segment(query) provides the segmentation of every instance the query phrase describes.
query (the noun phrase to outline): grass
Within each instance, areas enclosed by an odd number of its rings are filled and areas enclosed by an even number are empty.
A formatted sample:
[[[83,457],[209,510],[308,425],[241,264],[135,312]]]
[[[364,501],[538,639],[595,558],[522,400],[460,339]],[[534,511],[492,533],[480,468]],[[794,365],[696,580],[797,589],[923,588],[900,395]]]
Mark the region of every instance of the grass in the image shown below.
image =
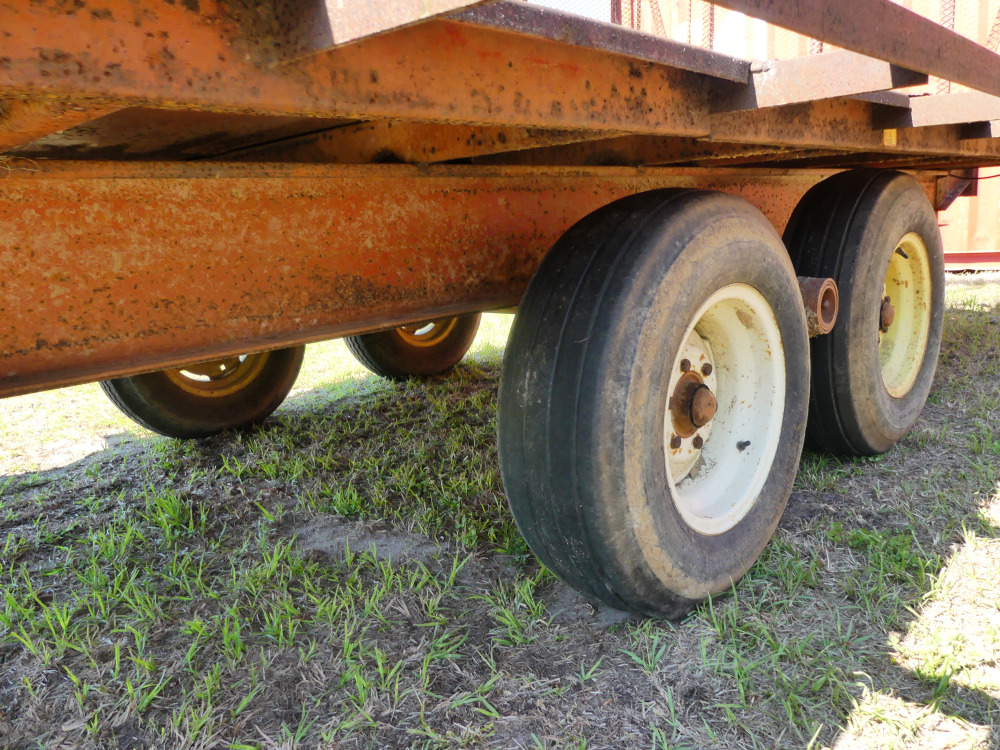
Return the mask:
[[[158,438],[120,418],[94,385],[7,400],[0,421],[0,747],[204,747],[835,748],[994,747],[1000,744],[1000,630],[996,592],[1000,563],[1000,441],[1000,275],[949,277],[946,335],[937,384],[916,429],[886,456],[852,462],[807,452],[780,529],[760,560],[729,595],[704,604],[681,623],[626,619],[584,601],[534,561],[506,509],[496,455],[494,424],[499,359],[509,318],[491,318],[471,356],[448,378],[394,385],[365,374],[336,342],[311,347],[295,393],[262,429],[189,443]]]

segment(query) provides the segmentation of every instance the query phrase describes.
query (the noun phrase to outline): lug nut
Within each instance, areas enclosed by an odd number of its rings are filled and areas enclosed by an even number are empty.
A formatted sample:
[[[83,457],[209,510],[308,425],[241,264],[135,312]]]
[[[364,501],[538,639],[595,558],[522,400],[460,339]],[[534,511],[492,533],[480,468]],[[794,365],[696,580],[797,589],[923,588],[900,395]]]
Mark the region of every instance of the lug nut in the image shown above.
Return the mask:
[[[690,360],[686,359],[682,359],[680,363],[680,370],[685,373],[691,370],[692,366]]]
[[[682,444],[682,439],[677,435],[675,434],[671,436],[669,443],[671,449],[676,450],[680,448]]]
[[[707,362],[702,365],[701,370],[703,376],[707,376],[711,374],[713,370],[712,364]]]
[[[692,444],[695,449],[702,449],[704,442],[703,438],[699,435],[695,435],[692,441]]]

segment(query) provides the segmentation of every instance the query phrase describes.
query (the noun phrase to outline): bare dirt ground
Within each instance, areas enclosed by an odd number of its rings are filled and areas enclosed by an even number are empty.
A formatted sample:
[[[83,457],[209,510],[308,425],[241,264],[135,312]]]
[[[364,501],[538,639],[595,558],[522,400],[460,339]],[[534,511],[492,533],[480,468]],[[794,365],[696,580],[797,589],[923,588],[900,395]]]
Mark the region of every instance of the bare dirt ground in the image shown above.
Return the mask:
[[[494,430],[498,353],[489,348],[444,380],[396,385],[341,371],[335,353],[319,364],[344,382],[331,387],[312,380],[262,430],[183,444],[128,427],[94,393],[76,389],[18,400],[0,414],[0,436],[10,449],[0,460],[0,746],[12,748],[254,747],[751,748],[1000,748],[1000,620],[997,595],[1000,570],[1000,276],[951,276],[945,340],[936,387],[916,429],[885,457],[851,462],[807,452],[779,531],[758,564],[731,594],[701,606],[682,622],[641,621],[587,602],[538,565],[509,517],[499,476]]]

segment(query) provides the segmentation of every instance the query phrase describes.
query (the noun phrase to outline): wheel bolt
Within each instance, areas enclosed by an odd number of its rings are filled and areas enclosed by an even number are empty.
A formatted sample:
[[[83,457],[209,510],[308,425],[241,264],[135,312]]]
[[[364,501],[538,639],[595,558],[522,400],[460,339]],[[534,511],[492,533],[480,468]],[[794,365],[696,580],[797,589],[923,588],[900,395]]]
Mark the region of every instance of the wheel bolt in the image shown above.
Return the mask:
[[[702,449],[704,442],[703,438],[699,435],[695,435],[692,440],[692,444],[695,449]]]
[[[713,370],[712,364],[707,362],[702,365],[701,370],[703,376],[707,376],[711,374]]]
[[[680,363],[680,370],[685,373],[691,370],[692,366],[691,362],[687,359],[683,359]]]
[[[885,297],[881,304],[880,315],[880,331],[884,333],[888,331],[894,320],[895,315],[895,311],[889,297]]]
[[[680,448],[682,443],[682,439],[677,435],[675,434],[671,436],[669,443],[671,449],[676,450]]]

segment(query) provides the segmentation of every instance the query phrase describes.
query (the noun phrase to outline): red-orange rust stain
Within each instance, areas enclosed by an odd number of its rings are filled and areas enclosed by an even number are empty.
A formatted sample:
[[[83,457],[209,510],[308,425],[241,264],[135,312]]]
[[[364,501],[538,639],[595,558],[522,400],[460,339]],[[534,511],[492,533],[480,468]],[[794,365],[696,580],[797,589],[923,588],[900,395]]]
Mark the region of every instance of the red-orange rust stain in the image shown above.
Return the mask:
[[[450,24],[445,27],[445,35],[455,47],[464,48],[468,46],[468,39],[464,32],[464,29],[460,26]]]
[[[580,75],[582,71],[579,65],[569,62],[563,62],[535,57],[526,57],[523,61],[533,66],[550,70],[556,70],[574,76]]]
[[[498,51],[491,51],[481,50],[476,53],[480,61],[490,64],[497,64],[504,59],[504,55]]]

